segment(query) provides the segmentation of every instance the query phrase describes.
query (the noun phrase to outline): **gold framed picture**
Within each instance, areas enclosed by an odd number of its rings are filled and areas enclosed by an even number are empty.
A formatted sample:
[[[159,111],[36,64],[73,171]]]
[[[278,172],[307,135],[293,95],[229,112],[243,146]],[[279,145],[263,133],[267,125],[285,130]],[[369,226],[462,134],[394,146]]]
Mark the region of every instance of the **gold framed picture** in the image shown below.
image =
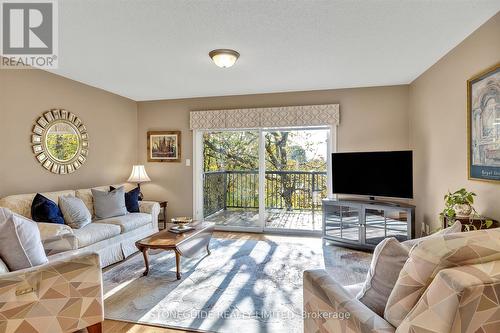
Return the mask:
[[[147,131],[147,144],[148,162],[181,162],[181,131]]]
[[[467,81],[467,116],[468,156],[468,178],[474,180],[479,180],[496,182],[500,182],[500,63],[477,75]]]

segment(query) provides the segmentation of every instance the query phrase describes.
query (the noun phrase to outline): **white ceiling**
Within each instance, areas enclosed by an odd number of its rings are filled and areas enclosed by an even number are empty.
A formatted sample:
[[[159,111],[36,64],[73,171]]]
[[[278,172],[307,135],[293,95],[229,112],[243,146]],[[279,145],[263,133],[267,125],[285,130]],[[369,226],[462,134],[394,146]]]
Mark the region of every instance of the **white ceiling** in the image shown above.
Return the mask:
[[[59,68],[54,73],[140,101],[146,100],[310,90],[402,84],[411,82],[500,9],[500,0],[338,0],[324,1],[302,0],[207,0],[203,1],[177,0],[134,1],[129,0],[59,0]],[[234,68],[220,69],[211,62],[207,52],[216,48],[233,48],[242,54]]]

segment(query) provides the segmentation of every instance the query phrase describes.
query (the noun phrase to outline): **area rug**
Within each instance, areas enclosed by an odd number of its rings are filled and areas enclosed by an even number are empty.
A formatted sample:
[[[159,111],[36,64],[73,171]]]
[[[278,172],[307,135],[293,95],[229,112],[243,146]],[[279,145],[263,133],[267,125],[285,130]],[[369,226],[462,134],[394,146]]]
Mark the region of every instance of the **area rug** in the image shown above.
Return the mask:
[[[136,255],[104,272],[105,318],[201,331],[218,332],[303,332],[302,319],[302,274],[305,269],[327,268],[343,285],[358,283],[365,279],[370,260],[370,254],[322,244],[320,238],[291,243],[285,236],[261,240],[226,238],[213,238],[211,242],[211,255],[202,254],[197,258],[190,259],[182,258],[182,280],[176,280],[174,252],[158,252],[150,256],[150,274],[143,278],[144,265],[142,255]]]

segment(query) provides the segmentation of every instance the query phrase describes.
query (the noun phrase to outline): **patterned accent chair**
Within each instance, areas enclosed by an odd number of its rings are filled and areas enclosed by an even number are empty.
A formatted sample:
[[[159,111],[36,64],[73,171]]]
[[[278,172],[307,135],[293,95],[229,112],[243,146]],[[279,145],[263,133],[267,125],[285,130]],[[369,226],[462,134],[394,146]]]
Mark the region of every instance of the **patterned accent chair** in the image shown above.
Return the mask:
[[[304,333],[322,332],[345,333],[380,333],[384,332],[411,333],[423,332],[428,333],[495,333],[500,332],[500,229],[492,229],[444,235],[428,238],[413,247],[394,287],[385,308],[384,317],[379,316],[356,298],[356,293],[336,282],[333,276],[322,270],[304,271]]]
[[[89,333],[100,333],[103,319],[103,303],[102,278],[99,257],[96,253],[82,253],[78,251],[70,255],[63,253],[49,257],[49,262],[43,265],[16,271],[0,274],[0,333],[61,333],[72,332],[86,328]]]

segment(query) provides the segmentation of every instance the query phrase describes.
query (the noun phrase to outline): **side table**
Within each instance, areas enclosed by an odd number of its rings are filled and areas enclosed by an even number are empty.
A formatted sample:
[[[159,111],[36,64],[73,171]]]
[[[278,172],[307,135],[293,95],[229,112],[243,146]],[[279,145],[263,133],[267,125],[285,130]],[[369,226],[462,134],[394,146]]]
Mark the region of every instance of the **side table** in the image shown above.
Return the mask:
[[[461,216],[458,216],[453,219],[453,221],[457,220],[461,222],[462,224],[462,231],[467,231],[464,226],[464,225],[468,224],[472,224],[473,225],[478,229],[480,228],[482,220],[478,218],[474,218]],[[491,219],[494,222],[490,228],[496,228],[500,227],[500,225],[499,221]],[[448,224],[448,220],[444,218],[443,228],[446,228]],[[491,218],[483,218],[485,219],[489,219]]]
[[[146,200],[143,201],[148,201],[157,202],[163,210],[163,218],[158,220],[159,224],[160,224],[161,221],[163,225],[163,228],[158,228],[161,230],[165,229],[168,222],[167,219],[167,213],[168,201],[149,200],[144,199]]]

